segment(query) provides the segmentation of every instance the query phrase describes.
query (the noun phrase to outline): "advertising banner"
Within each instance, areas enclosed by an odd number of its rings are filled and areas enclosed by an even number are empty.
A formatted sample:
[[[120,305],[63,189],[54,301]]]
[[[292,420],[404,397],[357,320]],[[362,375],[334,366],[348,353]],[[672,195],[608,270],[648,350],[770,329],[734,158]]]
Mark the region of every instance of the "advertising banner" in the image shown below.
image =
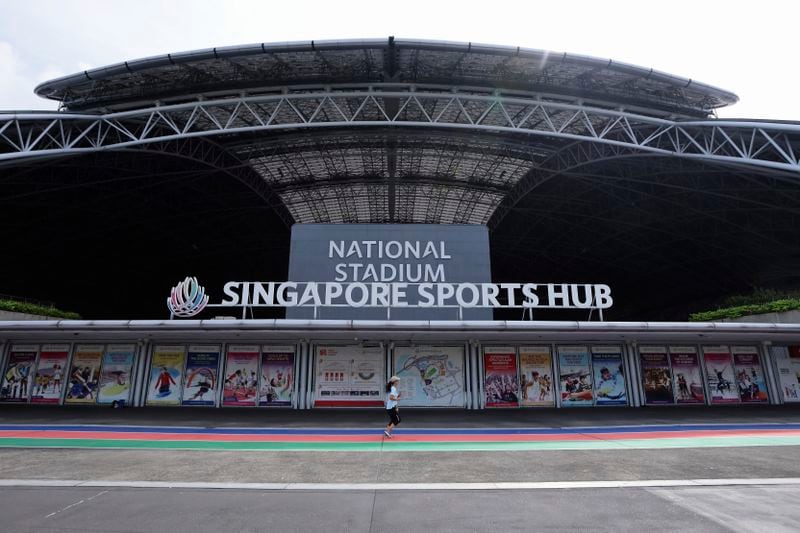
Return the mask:
[[[222,406],[238,406],[247,407],[256,405],[258,389],[258,379],[257,375],[259,363],[260,351],[259,346],[244,346],[230,345],[228,349],[224,377]]]
[[[584,346],[558,346],[560,373],[560,390],[562,406],[566,407],[581,406],[589,406],[593,404],[593,397],[592,375],[588,349]]]
[[[189,347],[183,379],[182,405],[189,406],[215,406],[220,356],[220,348],[216,346],[199,346],[193,345]]]
[[[402,406],[412,406],[461,407],[465,406],[464,377],[464,348],[457,346],[448,347],[434,346],[405,347],[401,346],[394,349],[394,374],[401,378],[398,390]]]
[[[800,402],[800,346],[771,346],[771,352],[772,356],[775,361],[777,369],[777,378],[784,402],[789,403],[796,403]]]
[[[705,404],[705,396],[699,358],[696,348],[691,346],[670,346],[669,351],[673,377],[673,387],[674,397],[677,404]]]
[[[282,407],[291,406],[294,381],[294,375],[295,355],[293,347],[263,346],[262,351],[260,371],[260,388],[258,406],[269,406]]]
[[[734,346],[732,349],[736,381],[740,399],[744,403],[768,403],[769,399],[768,396],[767,387],[757,348],[752,346]]]
[[[33,373],[39,346],[12,346],[9,356],[9,359],[4,371],[2,383],[0,387],[0,401],[5,402],[14,402],[16,403],[27,402],[32,392],[35,385]]]
[[[660,346],[641,346],[639,350],[643,386],[646,405],[657,405],[672,404],[674,400],[672,389],[672,377],[666,347]]]
[[[728,346],[704,346],[703,349],[706,371],[706,375],[711,404],[716,404],[739,403],[739,395],[735,385],[735,378],[731,355]]]
[[[594,373],[595,405],[627,405],[627,395],[624,368],[620,346],[593,346],[592,351],[592,365]]]
[[[130,400],[132,372],[136,347],[132,345],[109,345],[103,357],[98,400],[99,404],[110,404],[115,401],[127,404]]]
[[[69,350],[69,344],[61,345],[43,345],[34,378],[34,385],[30,403],[43,404],[58,404],[62,396],[67,369]]]
[[[317,346],[316,351],[315,366],[316,370],[315,391],[315,406],[328,407],[342,406],[347,407],[359,407],[382,406],[385,392],[385,357],[383,347],[350,346]]]
[[[152,355],[146,405],[180,405],[182,388],[182,376],[184,368],[186,351],[184,346],[156,346]]]
[[[554,406],[552,358],[550,347],[546,346],[519,347],[520,380],[521,394],[520,405],[524,407],[529,406]]]
[[[69,383],[65,403],[70,404],[95,404],[99,386],[101,363],[104,350],[103,345],[77,345],[70,366]]]
[[[519,407],[516,355],[515,349],[511,347],[496,348],[486,347],[484,351],[484,365],[485,381],[484,385],[485,399],[485,406],[490,408],[497,407]]]

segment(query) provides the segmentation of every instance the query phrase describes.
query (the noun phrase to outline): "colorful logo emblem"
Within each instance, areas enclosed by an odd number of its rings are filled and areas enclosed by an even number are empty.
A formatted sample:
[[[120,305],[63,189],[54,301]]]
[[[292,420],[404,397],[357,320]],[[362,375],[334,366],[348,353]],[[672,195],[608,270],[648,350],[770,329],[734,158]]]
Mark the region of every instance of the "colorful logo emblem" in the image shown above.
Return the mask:
[[[195,277],[186,277],[184,281],[178,283],[175,287],[171,289],[171,294],[167,301],[167,306],[173,316],[182,317],[191,317],[196,315],[202,311],[208,303],[209,297],[205,293],[204,287],[200,286]]]

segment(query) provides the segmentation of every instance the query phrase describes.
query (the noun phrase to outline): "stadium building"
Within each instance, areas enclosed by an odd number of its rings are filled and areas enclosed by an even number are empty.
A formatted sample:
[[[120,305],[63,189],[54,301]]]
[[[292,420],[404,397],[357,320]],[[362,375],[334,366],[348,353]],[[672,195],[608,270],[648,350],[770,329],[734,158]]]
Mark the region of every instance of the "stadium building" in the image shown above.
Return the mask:
[[[733,93],[692,80],[611,60],[506,46],[391,39],[270,43],[184,52],[119,63],[42,83],[35,93],[59,103],[59,111],[0,111],[0,224],[3,233],[2,292],[56,301],[81,313],[86,320],[0,321],[3,372],[0,401],[23,403],[283,407],[382,406],[386,379],[396,373],[407,406],[468,408],[771,404],[800,402],[800,324],[764,322],[688,323],[687,314],[723,296],[757,287],[794,288],[800,281],[800,123],[716,118],[716,110],[738,101]]]

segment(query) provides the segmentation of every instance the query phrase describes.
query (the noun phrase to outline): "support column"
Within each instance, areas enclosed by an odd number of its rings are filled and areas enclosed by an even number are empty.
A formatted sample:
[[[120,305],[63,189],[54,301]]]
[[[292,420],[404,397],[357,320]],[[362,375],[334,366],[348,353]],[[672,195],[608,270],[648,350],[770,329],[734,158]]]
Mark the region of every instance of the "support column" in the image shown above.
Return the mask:
[[[306,409],[313,409],[313,383],[314,361],[314,355],[312,349],[311,351],[312,345],[309,341],[306,348]]]
[[[299,385],[300,363],[300,359],[302,351],[302,347],[300,342],[296,342],[295,347],[295,352],[293,372],[292,397],[291,406],[292,409],[298,409],[299,395]]]
[[[226,369],[227,353],[227,343],[223,342],[220,345],[220,352],[218,368],[218,375],[214,398],[215,402],[213,407],[218,408],[222,407],[223,403],[224,386],[227,368]]]
[[[5,370],[7,355],[7,348],[10,348],[11,343],[5,340],[0,340],[0,372],[4,372]],[[67,380],[68,375],[65,375],[65,383]]]
[[[636,346],[637,346],[636,342],[627,341],[625,345],[626,357],[629,368],[629,377],[630,393],[632,401],[631,406],[640,407],[643,405],[640,387],[641,381],[641,377],[638,364],[637,363]]]
[[[485,408],[485,394],[484,387],[485,381],[482,348],[481,344],[478,340],[475,345],[475,352],[476,368],[477,370],[476,375],[478,382],[478,399],[477,408],[481,410]]]
[[[782,404],[782,395],[780,391],[779,384],[774,371],[775,367],[770,347],[772,345],[771,341],[762,341],[760,348],[762,364],[762,371],[765,375],[768,392],[769,403],[775,405]]]
[[[139,398],[141,394],[140,387],[136,386],[139,383],[141,374],[143,372],[145,353],[146,353],[144,349],[147,341],[140,339],[137,342],[133,371],[131,382],[133,389],[131,392],[130,404],[134,406],[138,405]]]
[[[147,375],[152,355],[151,344],[151,340],[144,340],[140,349],[140,361],[141,359],[140,371],[137,370],[137,374],[135,391],[137,392],[136,400],[134,405],[139,407],[144,406],[146,400],[147,380]]]
[[[472,341],[470,340],[465,343],[464,362],[464,370],[465,374],[464,378],[465,390],[465,407],[468,411],[472,409],[472,394],[471,371],[471,365]]]
[[[297,382],[297,409],[306,409],[306,366],[307,340],[301,339],[299,344],[300,348],[298,359],[299,361],[299,372]]]

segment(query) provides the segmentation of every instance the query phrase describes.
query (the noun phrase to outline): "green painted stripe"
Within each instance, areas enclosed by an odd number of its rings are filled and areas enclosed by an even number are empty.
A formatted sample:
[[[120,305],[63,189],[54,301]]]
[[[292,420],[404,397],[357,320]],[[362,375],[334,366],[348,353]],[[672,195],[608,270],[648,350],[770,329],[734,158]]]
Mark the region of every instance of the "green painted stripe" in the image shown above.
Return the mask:
[[[800,446],[800,436],[780,436],[758,437],[719,437],[683,438],[578,441],[510,442],[405,442],[398,440],[368,443],[334,442],[235,442],[213,441],[158,441],[114,439],[110,440],[14,438],[0,438],[0,447],[12,448],[70,448],[95,449],[186,450],[271,451],[338,451],[355,452],[472,451],[534,451],[557,450],[611,450],[679,448],[766,446]]]

